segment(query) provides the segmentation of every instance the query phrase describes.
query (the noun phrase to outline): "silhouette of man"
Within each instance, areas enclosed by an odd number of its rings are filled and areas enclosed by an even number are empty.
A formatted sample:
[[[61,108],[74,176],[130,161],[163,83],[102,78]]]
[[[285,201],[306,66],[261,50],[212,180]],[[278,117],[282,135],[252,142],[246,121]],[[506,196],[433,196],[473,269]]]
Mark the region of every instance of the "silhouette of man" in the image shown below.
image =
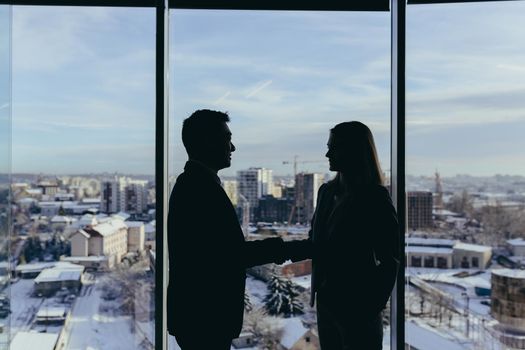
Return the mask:
[[[168,332],[173,335],[183,350],[217,350],[230,349],[232,339],[238,337],[242,327],[244,306],[245,278],[245,268],[270,262],[283,263],[284,245],[280,238],[245,242],[234,207],[221,186],[216,172],[231,165],[231,155],[235,150],[228,125],[229,117],[226,113],[209,110],[198,110],[183,122],[182,139],[189,157],[183,173],[179,175],[170,197],[168,225],[169,267],[168,306]]]

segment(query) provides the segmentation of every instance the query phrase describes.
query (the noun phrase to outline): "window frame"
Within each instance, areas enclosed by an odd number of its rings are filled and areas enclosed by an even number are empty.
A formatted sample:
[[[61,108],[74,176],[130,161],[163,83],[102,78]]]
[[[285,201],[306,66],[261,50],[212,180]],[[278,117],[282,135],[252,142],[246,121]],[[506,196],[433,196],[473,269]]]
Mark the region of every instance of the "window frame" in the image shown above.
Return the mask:
[[[169,9],[259,10],[347,11],[390,11],[391,15],[391,195],[398,214],[400,226],[399,245],[399,257],[404,260],[406,217],[405,172],[405,109],[405,94],[406,80],[405,76],[406,24],[406,6],[420,4],[483,2],[491,0],[407,0],[361,0],[342,3],[336,0],[294,2],[290,0],[279,1],[273,0],[255,0],[248,2],[237,0],[48,0],[0,0],[0,5],[29,6],[72,6],[95,7],[141,7],[156,8],[156,84],[155,143],[156,221],[157,234],[156,238],[155,279],[156,283],[155,298],[155,349],[167,349],[166,314],[165,310],[167,275],[167,257],[165,253],[168,188],[168,96],[168,43]],[[405,289],[405,264],[401,263],[391,302],[391,350],[405,349],[405,303],[404,299]]]

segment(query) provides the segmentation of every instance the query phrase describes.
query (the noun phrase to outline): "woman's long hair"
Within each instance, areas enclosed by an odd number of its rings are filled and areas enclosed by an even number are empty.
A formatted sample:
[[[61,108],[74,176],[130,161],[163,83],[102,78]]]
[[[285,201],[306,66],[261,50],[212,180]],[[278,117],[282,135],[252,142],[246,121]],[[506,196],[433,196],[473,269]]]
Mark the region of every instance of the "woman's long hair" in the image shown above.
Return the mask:
[[[349,183],[351,187],[362,185],[374,184],[383,185],[384,181],[383,174],[379,162],[373,136],[369,128],[364,124],[358,121],[351,121],[338,124],[330,130],[333,140],[337,143],[340,152],[342,148],[345,155],[345,162],[350,172],[344,174],[345,183]],[[340,176],[340,172],[338,172],[334,181],[339,182]]]

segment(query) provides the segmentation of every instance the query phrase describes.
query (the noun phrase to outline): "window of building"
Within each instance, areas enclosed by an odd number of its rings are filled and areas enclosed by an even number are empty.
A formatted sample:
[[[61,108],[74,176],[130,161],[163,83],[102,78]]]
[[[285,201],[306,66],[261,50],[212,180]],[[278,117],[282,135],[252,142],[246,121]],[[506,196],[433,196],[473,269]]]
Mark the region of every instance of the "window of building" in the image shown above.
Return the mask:
[[[525,31],[522,25],[525,1],[500,2],[471,2],[439,4],[434,1],[410,1],[407,8],[406,49],[406,179],[407,191],[427,191],[432,194],[433,229],[417,229],[408,235],[444,239],[482,246],[453,251],[452,261],[456,268],[484,268],[481,255],[474,252],[506,245],[508,226],[515,226],[525,218],[525,212],[518,208],[516,193],[524,190],[522,180],[525,175],[525,152],[524,138],[520,136],[525,128],[525,100],[517,97],[525,91],[525,71],[522,64],[525,57],[525,45],[518,44]],[[453,307],[444,307],[435,320],[425,315],[408,314],[407,321],[434,328],[442,339],[455,332],[473,348],[505,347],[488,326],[475,332],[473,324],[494,321],[488,305],[483,306],[487,316],[480,316],[474,302],[464,301],[465,315],[460,318],[452,316],[451,326],[435,321],[453,311]],[[439,289],[453,300],[463,299],[460,287],[456,291],[447,289],[434,282],[448,275],[448,270],[442,270],[423,277],[424,281]],[[408,306],[429,295],[423,291],[407,288]],[[410,346],[421,348],[409,331],[422,332],[420,327],[411,325],[404,339],[413,342]],[[460,286],[472,277],[458,276],[446,280]],[[467,297],[474,301],[477,296],[474,290],[467,290]],[[418,275],[407,268],[407,276]],[[482,273],[490,274],[492,266]],[[410,2],[424,3],[410,6]]]
[[[434,263],[435,259],[433,256],[425,256],[424,259],[424,267],[434,267]]]
[[[412,256],[411,259],[411,266],[414,267],[421,267],[422,265],[422,257],[420,256]]]
[[[150,251],[140,246],[140,253],[128,252],[126,243],[129,230],[123,220],[114,214],[138,207],[140,196],[125,196],[130,189],[155,189],[155,8],[11,6],[12,31],[0,30],[3,45],[5,35],[12,34],[12,165],[11,186],[17,219],[11,230],[12,242],[28,240],[29,244],[18,244],[9,257],[19,269],[30,263],[42,266],[42,273],[30,280],[14,280],[6,291],[11,305],[10,330],[1,335],[11,339],[23,330],[58,335],[63,331],[68,341],[66,349],[99,347],[137,349],[155,347],[155,277],[150,265]],[[46,268],[52,265],[54,270],[73,269],[83,283],[78,291],[68,279],[41,283],[43,292],[32,293],[39,284],[34,282],[46,277]],[[62,324],[51,330],[31,321],[35,314],[58,307],[65,308],[68,316]],[[108,271],[87,272],[91,259],[90,255],[102,255],[113,267]],[[41,212],[45,203],[55,203],[54,193],[73,196],[59,205],[52,216],[45,217]],[[60,213],[73,221],[67,228],[60,228],[50,223]],[[79,240],[70,240],[79,231],[88,236],[87,253],[85,246],[75,247]],[[146,206],[130,213],[130,220],[145,221]],[[28,192],[37,194],[34,207],[24,207]],[[109,183],[117,198],[103,194],[104,183]],[[11,108],[3,100],[0,104],[0,113]],[[102,202],[108,198],[108,207],[114,206],[116,210],[104,210]],[[97,215],[85,214],[84,210],[93,210]],[[72,252],[82,252],[82,256],[72,256]],[[65,271],[58,276],[67,276],[69,272]]]
[[[288,239],[306,238],[314,210],[318,188],[335,175],[329,169],[326,154],[329,129],[342,121],[359,120],[368,125],[373,132],[381,164],[388,182],[390,165],[390,14],[386,12],[371,13],[343,12],[309,12],[172,10],[170,16],[170,152],[169,166],[171,182],[182,171],[187,158],[180,136],[182,121],[197,109],[206,108],[228,112],[231,119],[229,125],[236,150],[232,155],[232,166],[218,172],[222,183],[235,184],[229,198],[237,202],[237,212],[248,239],[269,237],[280,231]],[[248,293],[254,296],[267,294],[266,283],[252,283],[254,271],[248,270]],[[256,307],[265,309],[264,301]],[[312,311],[304,304],[306,314]],[[286,323],[291,321],[277,314]],[[208,223],[212,233],[214,223]]]

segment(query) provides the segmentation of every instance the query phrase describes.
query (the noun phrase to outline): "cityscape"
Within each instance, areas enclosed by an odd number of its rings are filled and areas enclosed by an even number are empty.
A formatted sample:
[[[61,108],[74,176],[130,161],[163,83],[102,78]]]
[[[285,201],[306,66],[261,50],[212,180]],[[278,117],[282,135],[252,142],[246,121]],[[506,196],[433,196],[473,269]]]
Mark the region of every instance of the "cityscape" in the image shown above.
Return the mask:
[[[101,349],[101,343],[112,349],[153,349],[155,322],[155,185],[153,177],[116,174],[97,174],[64,176],[13,174],[9,185],[1,188],[2,230],[0,316],[3,349],[27,349],[28,344],[38,344],[38,349]],[[437,170],[433,176],[407,176],[407,225],[405,255],[407,345],[419,349],[432,349],[436,346],[448,349],[493,349],[524,348],[525,310],[522,306],[525,278],[525,177],[502,175],[480,177],[464,175],[442,178]],[[315,312],[309,305],[311,261],[289,262],[280,265],[270,264],[248,269],[245,323],[241,336],[233,342],[232,349],[319,349]],[[240,224],[248,241],[278,235],[285,240],[306,239],[310,220],[315,208],[317,189],[332,178],[330,174],[303,172],[285,176],[274,175],[271,168],[251,167],[221,178],[223,188],[237,209]],[[384,311],[384,347],[389,348],[389,314]],[[286,302],[276,306],[271,295],[280,294]],[[6,235],[7,214],[11,209],[10,237]],[[365,281],[355,288],[367,288]]]
[[[0,350],[152,350],[155,346],[156,317],[165,310],[155,310],[156,252],[155,116],[156,104],[156,12],[154,8],[1,5],[0,18]],[[496,1],[406,6],[406,172],[405,291],[405,349],[434,350],[525,349],[525,103],[525,52],[523,48],[525,1]],[[235,147],[231,168],[220,171],[222,186],[235,207],[246,241],[281,236],[285,241],[307,239],[319,186],[333,178],[324,155],[330,128],[343,121],[360,120],[371,128],[388,187],[392,136],[391,103],[392,25],[390,12],[223,11],[175,9],[169,13],[168,168],[169,190],[185,164],[185,151],[180,138],[182,120],[198,108],[228,111]],[[244,328],[231,349],[319,350],[315,308],[309,307],[311,261],[253,267],[247,270]],[[390,349],[389,305],[383,316],[385,349]],[[211,325],[203,314],[203,338]],[[174,338],[169,336],[169,350],[179,350]],[[218,234],[204,217],[200,225],[209,225],[210,234]],[[367,281],[357,281],[355,288],[367,288]],[[201,277],[217,272],[212,265]],[[210,298],[217,286],[209,285]]]

